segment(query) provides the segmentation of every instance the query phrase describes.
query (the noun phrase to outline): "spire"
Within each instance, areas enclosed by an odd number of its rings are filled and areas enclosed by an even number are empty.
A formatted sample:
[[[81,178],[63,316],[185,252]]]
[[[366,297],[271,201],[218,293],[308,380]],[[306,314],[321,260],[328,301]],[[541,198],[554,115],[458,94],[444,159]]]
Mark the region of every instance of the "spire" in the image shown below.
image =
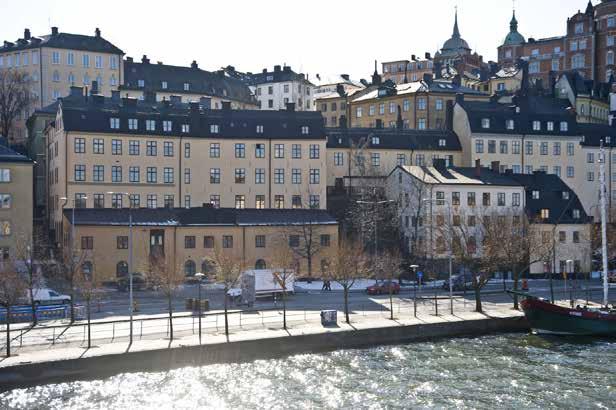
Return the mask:
[[[591,0],[589,0],[588,3],[585,13],[585,14],[589,16],[593,16],[594,12],[594,8],[592,4]]]
[[[510,31],[513,32],[517,32],[518,28],[518,22],[515,15],[515,10],[514,8],[512,18],[510,22]]]
[[[458,26],[458,8],[456,5],[455,10],[455,20],[453,32],[453,38],[461,38]]]

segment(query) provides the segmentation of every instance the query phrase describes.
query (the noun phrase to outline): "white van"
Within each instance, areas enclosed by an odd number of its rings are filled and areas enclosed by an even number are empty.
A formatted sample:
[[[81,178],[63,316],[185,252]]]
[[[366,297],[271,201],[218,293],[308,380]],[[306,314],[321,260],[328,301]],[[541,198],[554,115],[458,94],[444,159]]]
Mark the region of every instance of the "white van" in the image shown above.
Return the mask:
[[[238,286],[228,290],[227,295],[233,300],[245,299],[249,301],[255,297],[268,297],[283,294],[282,284],[284,281],[286,294],[290,294],[294,293],[294,271],[290,270],[285,270],[283,275],[283,269],[263,269],[261,270],[250,270],[242,272],[237,285]],[[247,292],[249,295],[242,294]]]
[[[33,293],[33,297],[35,304],[39,304],[43,305],[48,304],[70,304],[71,300],[71,296],[67,295],[61,294],[51,289],[47,288],[42,288],[40,289],[34,289]],[[26,298],[27,303],[30,303],[30,298],[29,291],[26,291]]]

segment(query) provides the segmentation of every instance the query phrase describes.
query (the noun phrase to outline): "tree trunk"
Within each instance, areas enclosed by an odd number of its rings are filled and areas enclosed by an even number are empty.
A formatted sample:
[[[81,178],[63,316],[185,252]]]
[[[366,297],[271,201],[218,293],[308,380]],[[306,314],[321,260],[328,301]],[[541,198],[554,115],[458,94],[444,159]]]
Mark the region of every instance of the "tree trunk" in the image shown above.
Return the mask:
[[[36,314],[36,304],[33,295],[33,288],[32,284],[29,288],[30,302],[31,303],[32,319],[33,326],[37,325],[38,322]]]
[[[229,336],[228,316],[228,294],[227,296],[228,289],[229,288],[225,287],[224,300],[224,308],[225,328],[225,335]]]
[[[71,323],[75,323],[75,312],[74,303],[75,295],[74,286],[74,282],[73,277],[71,277],[70,282],[70,292],[69,292],[71,297],[70,300],[70,311]]]
[[[283,313],[283,329],[285,330],[287,329],[286,314],[286,285],[283,289],[282,294]]]
[[[170,335],[170,339],[172,342],[174,337],[173,332],[173,319],[172,300],[172,296],[170,293],[168,296],[168,305],[169,315]]]
[[[391,281],[389,287],[389,292],[390,310],[390,320],[394,320],[393,300],[393,287]]]
[[[345,319],[347,324],[350,324],[350,319],[348,301],[348,297],[349,289],[348,284],[346,287],[345,285],[343,289],[344,291],[344,307]]]
[[[91,348],[91,307],[90,296],[88,296],[87,301],[87,316],[88,336],[88,343],[87,345],[88,349]]]
[[[308,254],[307,259],[308,273],[308,277],[311,278],[312,278],[312,255]]]
[[[6,357],[10,357],[11,356],[11,352],[10,327],[10,314],[11,316],[10,304],[7,304],[6,315],[7,313],[6,322]]]
[[[515,269],[513,272],[513,281],[514,279],[513,288],[514,292],[518,291],[519,274]],[[519,302],[517,293],[513,293],[513,307],[515,310],[519,310]]]
[[[474,286],[475,297],[476,305],[476,312],[480,313],[484,312],[482,310],[482,304],[481,297],[480,288],[477,284],[476,286]]]

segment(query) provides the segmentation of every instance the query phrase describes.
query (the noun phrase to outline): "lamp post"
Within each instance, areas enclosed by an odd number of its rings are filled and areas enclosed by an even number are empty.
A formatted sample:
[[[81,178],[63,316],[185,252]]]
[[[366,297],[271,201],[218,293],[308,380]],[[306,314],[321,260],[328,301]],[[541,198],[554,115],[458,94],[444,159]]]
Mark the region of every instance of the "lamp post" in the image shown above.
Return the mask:
[[[567,274],[565,277],[565,296],[567,293],[567,288],[568,274],[574,273],[573,272],[573,267],[574,261],[570,259],[566,261],[566,270]],[[572,287],[569,287],[570,295],[570,304],[572,308],[574,304],[573,297]]]
[[[109,191],[108,194],[111,195],[117,195],[126,196],[129,202],[128,212],[129,216],[129,241],[128,245],[129,257],[128,265],[129,275],[129,308],[130,324],[129,343],[132,344],[133,340],[133,316],[134,312],[133,287],[133,236],[132,205],[130,202],[130,194],[123,192],[117,192]]]
[[[196,278],[198,278],[198,300],[199,306],[198,311],[199,317],[198,321],[199,327],[199,342],[201,345],[202,333],[202,306],[201,287],[202,279],[205,275],[201,272],[197,272],[195,275]]]
[[[452,212],[451,205],[449,201],[445,199],[438,200],[434,199],[424,199],[423,202],[436,202],[439,206],[438,201],[442,201],[443,204],[447,204],[448,208],[448,212],[450,228],[449,241],[449,288],[450,310],[451,315],[455,314],[454,313],[453,300],[453,286],[452,281],[453,259],[453,233],[452,235],[453,225]],[[431,230],[433,225],[432,216],[431,214]],[[435,306],[439,306],[436,301],[435,302]],[[437,316],[438,314],[438,307],[437,308]],[[466,280],[464,277],[464,283]]]
[[[413,288],[414,290],[413,296],[414,312],[414,316],[417,317],[417,308],[416,297],[418,281],[417,274],[417,270],[419,266],[414,264],[415,265],[410,265],[415,277],[415,283]]]
[[[73,204],[71,212],[71,235],[70,233],[71,241],[70,239],[71,278],[70,282],[71,288],[71,322],[74,321],[74,283],[75,266],[73,265],[75,262],[75,209],[78,201],[74,198],[72,200]],[[66,197],[62,197],[59,199],[64,201],[64,207],[70,198]],[[87,196],[82,196],[79,200],[88,200]]]

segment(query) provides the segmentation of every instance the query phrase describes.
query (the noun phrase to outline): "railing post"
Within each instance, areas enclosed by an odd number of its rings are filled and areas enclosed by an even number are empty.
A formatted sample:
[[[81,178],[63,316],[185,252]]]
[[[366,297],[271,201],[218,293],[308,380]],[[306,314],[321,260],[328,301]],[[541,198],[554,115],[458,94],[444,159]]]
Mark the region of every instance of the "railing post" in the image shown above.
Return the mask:
[[[239,314],[239,326],[241,329],[242,325],[242,311],[240,311]]]
[[[140,339],[142,338],[143,322],[143,320],[141,320],[140,323]]]
[[[112,327],[112,342],[115,338],[115,322],[113,322]]]
[[[53,328],[52,344],[53,345],[55,345],[55,328]]]

